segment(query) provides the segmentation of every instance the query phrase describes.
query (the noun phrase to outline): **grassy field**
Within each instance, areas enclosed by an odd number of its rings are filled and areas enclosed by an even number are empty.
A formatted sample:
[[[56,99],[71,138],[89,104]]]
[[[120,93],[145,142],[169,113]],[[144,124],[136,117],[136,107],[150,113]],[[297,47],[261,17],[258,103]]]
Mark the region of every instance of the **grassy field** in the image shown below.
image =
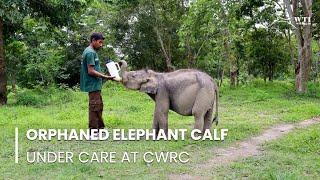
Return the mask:
[[[138,178],[149,179],[161,178],[166,179],[168,174],[189,173],[192,167],[215,157],[209,152],[218,147],[223,147],[258,134],[268,127],[278,123],[294,123],[308,118],[320,116],[320,87],[316,84],[310,84],[311,91],[304,94],[297,94],[292,91],[293,87],[291,82],[281,82],[265,83],[261,81],[254,81],[248,85],[232,89],[225,87],[220,88],[220,121],[217,129],[229,129],[228,135],[224,141],[195,141],[191,139],[174,141],[59,141],[55,140],[49,141],[31,141],[26,138],[25,132],[29,129],[87,129],[87,117],[88,95],[74,90],[59,90],[54,88],[47,90],[19,90],[16,95],[10,93],[8,105],[0,107],[0,135],[1,153],[0,174],[3,179],[115,179],[120,177],[124,179],[134,179]],[[311,127],[297,130],[275,141],[265,144],[263,157],[257,158],[248,158],[244,160],[235,162],[228,166],[215,169],[210,172],[199,172],[198,174],[210,175],[214,178],[223,179],[245,178],[254,179],[315,179],[320,177],[320,133],[320,126],[316,125]],[[103,118],[108,129],[150,129],[152,125],[154,103],[146,94],[136,91],[127,90],[117,83],[112,82],[105,85],[103,89],[104,107]],[[31,164],[26,161],[26,153],[34,151],[45,152],[71,151],[77,154],[83,151],[90,152],[116,152],[120,155],[124,152],[139,152],[136,163],[121,162],[121,157],[116,157],[117,163],[81,163],[77,161],[70,163],[35,163]],[[185,164],[179,163],[155,163],[148,164],[143,161],[142,154],[149,151],[154,152],[188,152],[190,156],[189,162]],[[170,111],[169,116],[169,129],[192,129],[194,121],[192,117],[184,117]],[[19,127],[19,164],[14,163],[14,149],[15,127]]]
[[[299,129],[275,141],[269,143],[265,143],[263,147],[265,151],[260,159],[252,157],[235,163],[225,168],[220,168],[217,171],[218,177],[223,177],[227,179],[243,178],[256,179],[319,179],[320,177],[320,124],[307,128]]]

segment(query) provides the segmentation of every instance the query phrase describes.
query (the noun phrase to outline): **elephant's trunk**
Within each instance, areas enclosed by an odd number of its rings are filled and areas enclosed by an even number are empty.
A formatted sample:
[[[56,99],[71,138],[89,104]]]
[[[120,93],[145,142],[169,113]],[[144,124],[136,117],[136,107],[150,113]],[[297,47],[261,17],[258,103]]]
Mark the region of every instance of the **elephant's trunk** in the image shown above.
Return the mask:
[[[120,63],[121,63],[120,76],[121,77],[123,77],[126,72],[127,72],[127,62],[123,60],[121,60]]]

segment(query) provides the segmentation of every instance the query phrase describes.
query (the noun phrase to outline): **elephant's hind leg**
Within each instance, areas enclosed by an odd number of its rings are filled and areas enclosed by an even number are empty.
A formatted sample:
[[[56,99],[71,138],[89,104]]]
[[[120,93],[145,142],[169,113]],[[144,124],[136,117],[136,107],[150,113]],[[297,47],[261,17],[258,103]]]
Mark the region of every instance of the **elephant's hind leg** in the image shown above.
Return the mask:
[[[204,117],[204,121],[203,132],[208,129],[211,131],[212,124],[212,120],[213,108],[210,108],[206,113]]]
[[[201,88],[198,92],[192,110],[192,114],[193,114],[195,118],[195,122],[194,129],[198,129],[202,131],[204,127],[204,119],[207,112],[210,107],[211,102],[208,99],[208,92],[205,88]]]
[[[204,119],[204,114],[201,113],[197,114],[199,113],[195,113],[194,116],[195,120],[194,129],[197,129],[201,131],[203,129]]]

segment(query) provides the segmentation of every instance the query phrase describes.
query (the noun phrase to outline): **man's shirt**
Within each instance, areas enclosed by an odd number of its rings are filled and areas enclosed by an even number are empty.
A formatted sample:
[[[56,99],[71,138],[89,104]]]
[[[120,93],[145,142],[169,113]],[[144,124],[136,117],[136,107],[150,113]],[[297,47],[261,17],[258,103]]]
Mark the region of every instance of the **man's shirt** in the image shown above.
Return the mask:
[[[94,70],[95,70],[101,73],[100,62],[99,58],[95,50],[90,47],[87,47],[84,51],[82,55],[81,69],[80,72],[80,90],[84,92],[90,92],[100,90],[102,89],[102,79],[99,77],[93,76],[88,74],[88,66],[94,66]]]

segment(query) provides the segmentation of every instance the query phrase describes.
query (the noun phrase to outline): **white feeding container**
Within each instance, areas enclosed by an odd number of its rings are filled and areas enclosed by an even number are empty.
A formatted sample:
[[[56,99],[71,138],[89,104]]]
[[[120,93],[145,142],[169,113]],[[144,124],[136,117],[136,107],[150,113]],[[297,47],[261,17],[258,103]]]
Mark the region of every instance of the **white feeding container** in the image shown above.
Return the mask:
[[[110,75],[115,77],[114,80],[119,81],[121,81],[121,78],[119,74],[120,68],[119,64],[115,62],[111,61],[113,60],[109,60],[106,62],[106,66]]]

